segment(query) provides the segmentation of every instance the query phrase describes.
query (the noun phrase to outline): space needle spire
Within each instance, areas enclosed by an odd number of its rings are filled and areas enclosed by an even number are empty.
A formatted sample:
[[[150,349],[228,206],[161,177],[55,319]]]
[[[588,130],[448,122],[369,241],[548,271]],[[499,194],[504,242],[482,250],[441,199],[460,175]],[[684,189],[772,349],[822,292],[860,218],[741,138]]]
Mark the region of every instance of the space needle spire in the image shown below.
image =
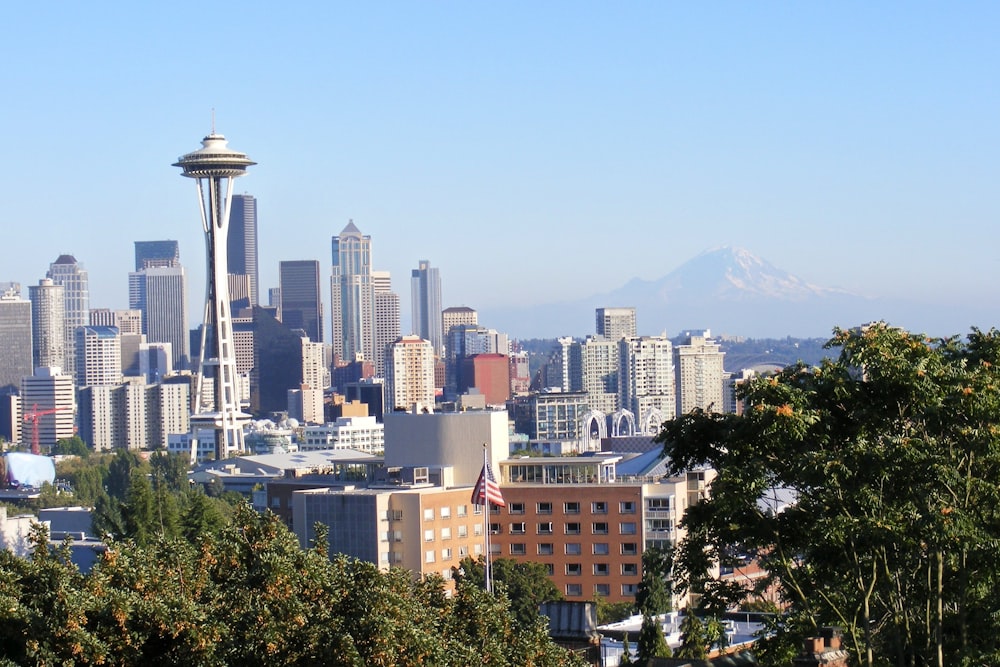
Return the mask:
[[[244,426],[251,417],[241,412],[228,281],[227,239],[234,179],[245,174],[248,167],[256,164],[244,154],[228,148],[225,137],[215,132],[213,112],[213,132],[202,140],[202,148],[184,155],[173,165],[182,169],[182,175],[196,180],[207,253],[207,277],[206,298],[196,385],[196,393],[191,422],[193,435],[200,429],[212,429],[215,433],[215,455],[217,460],[227,458],[230,452],[244,450]]]

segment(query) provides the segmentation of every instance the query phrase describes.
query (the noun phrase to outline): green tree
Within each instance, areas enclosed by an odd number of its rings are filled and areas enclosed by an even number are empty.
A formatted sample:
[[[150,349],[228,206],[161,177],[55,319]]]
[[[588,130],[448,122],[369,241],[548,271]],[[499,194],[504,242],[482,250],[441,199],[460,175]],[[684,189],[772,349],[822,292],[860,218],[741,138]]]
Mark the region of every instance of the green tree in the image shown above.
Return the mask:
[[[704,624],[692,610],[688,609],[684,615],[680,628],[681,634],[681,644],[677,652],[677,657],[692,660],[707,660],[707,651],[708,639]]]
[[[644,614],[637,643],[637,656],[638,664],[646,664],[652,657],[672,657],[672,651],[667,643],[660,623],[657,617]]]
[[[544,564],[533,562],[502,558],[492,560],[493,582],[502,586],[511,603],[511,610],[518,624],[523,628],[532,628],[539,618],[539,606],[545,602],[561,600],[562,595],[549,578]],[[468,579],[480,586],[484,586],[485,576],[485,562],[482,556],[476,560],[466,557],[461,560],[460,568],[453,568],[453,575],[457,580]]]
[[[837,330],[827,346],[840,352],[817,367],[796,366],[746,384],[741,392],[746,408],[741,416],[695,412],[666,423],[661,434],[673,473],[706,466],[716,470],[710,497],[688,508],[683,523],[688,535],[679,545],[673,571],[680,591],[695,592],[708,613],[740,604],[756,595],[739,584],[709,577],[711,564],[732,564],[735,552],[755,553],[769,576],[761,585],[778,584],[788,606],[774,641],[792,645],[822,625],[841,625],[855,664],[993,664],[1000,658],[1000,618],[993,612],[1000,607],[1000,553],[995,547],[1000,537],[1000,333],[974,330],[965,338],[928,339],[880,323],[854,330]]]
[[[84,441],[79,436],[75,436],[58,440],[53,448],[52,453],[56,455],[75,455],[84,458],[89,457],[90,450]]]

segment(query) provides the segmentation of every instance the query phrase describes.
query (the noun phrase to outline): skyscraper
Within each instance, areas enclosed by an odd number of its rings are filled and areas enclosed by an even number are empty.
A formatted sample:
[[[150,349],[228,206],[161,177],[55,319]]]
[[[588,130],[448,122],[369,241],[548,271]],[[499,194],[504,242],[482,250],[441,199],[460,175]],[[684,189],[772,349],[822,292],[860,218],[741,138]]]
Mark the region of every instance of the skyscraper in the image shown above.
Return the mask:
[[[620,370],[619,379],[621,407],[632,412],[635,417],[638,430],[642,433],[653,434],[658,431],[662,422],[672,418],[676,408],[674,361],[671,341],[664,336],[638,337],[620,338],[619,343]]]
[[[401,336],[399,295],[391,291],[391,280],[390,273],[386,271],[372,271],[374,300],[375,322],[374,330],[375,364],[375,372],[378,377],[385,377],[385,351],[388,345]]]
[[[436,354],[439,358],[444,356],[444,346],[442,328],[442,315],[441,284],[439,270],[431,266],[429,261],[421,260],[411,274],[411,298],[412,332],[424,339],[430,341]]]
[[[374,339],[374,292],[372,280],[371,237],[363,235],[351,220],[338,237],[332,238],[331,310],[334,354],[342,361],[349,362],[360,359],[375,360]]]
[[[258,250],[257,239],[257,203],[254,195],[244,194],[242,195],[233,195],[230,211],[230,223],[227,248],[228,274],[247,276],[249,280],[249,306],[260,305],[259,298]]]
[[[120,334],[118,328],[105,326],[81,326],[75,330],[75,349],[77,373],[75,380],[78,387],[116,385],[122,383],[122,367]]]
[[[129,308],[142,311],[142,331],[146,336],[148,342],[162,342],[171,344],[174,368],[187,369],[189,353],[187,312],[185,307],[186,277],[183,267],[177,264],[172,266],[150,266],[129,274]]]
[[[65,365],[63,372],[76,378],[75,332],[78,327],[86,326],[89,321],[89,286],[88,273],[72,255],[65,254],[60,256],[51,264],[46,277],[52,279],[54,284],[63,286],[65,315],[64,320],[64,357]]]
[[[65,320],[64,289],[62,285],[56,285],[49,277],[39,281],[38,286],[29,286],[29,293],[31,302],[33,341],[32,356],[34,368],[45,367],[57,367],[61,370],[65,364]]]
[[[32,375],[21,379],[21,394],[22,412],[26,415],[33,411],[53,411],[38,418],[39,443],[43,451],[50,449],[61,439],[71,438],[74,434],[74,427],[76,406],[73,379],[69,376],[61,373],[59,368],[52,367],[37,367]],[[22,439],[28,441],[32,439],[34,424],[25,424],[22,430]]]
[[[635,307],[618,307],[610,308],[604,307],[596,309],[596,335],[615,341],[625,337],[632,337],[637,336]]]
[[[434,355],[431,343],[416,336],[403,336],[388,346],[385,353],[386,359],[386,401],[390,411],[402,408],[409,410],[418,405],[423,409],[433,410],[435,399],[434,374]]]
[[[244,154],[228,148],[225,136],[215,133],[214,126],[212,133],[202,139],[202,147],[183,156],[173,165],[182,169],[182,175],[195,180],[198,192],[202,226],[205,234],[207,255],[205,320],[203,324],[196,384],[195,407],[190,421],[195,434],[201,427],[214,429],[216,460],[227,458],[232,451],[244,450],[243,428],[250,418],[240,410],[239,379],[237,375],[233,337],[231,304],[228,286],[228,238],[234,179],[244,175],[248,167],[256,164]]]
[[[676,375],[677,415],[684,415],[697,408],[712,412],[723,412],[725,408],[723,387],[724,381],[724,354],[716,341],[712,339],[709,329],[700,333],[687,335],[685,343],[674,347]]]
[[[32,303],[21,298],[19,286],[12,285],[0,294],[0,338],[3,342],[0,346],[0,395],[6,395],[18,392],[22,378],[32,375],[33,370],[32,315]]]
[[[323,342],[323,328],[319,262],[315,260],[296,260],[294,261],[281,261],[279,265],[280,305],[279,309],[281,322],[291,330],[300,329],[314,342]]]
[[[148,267],[166,267],[179,266],[179,246],[177,240],[164,240],[160,241],[134,241],[135,261],[135,272]]]

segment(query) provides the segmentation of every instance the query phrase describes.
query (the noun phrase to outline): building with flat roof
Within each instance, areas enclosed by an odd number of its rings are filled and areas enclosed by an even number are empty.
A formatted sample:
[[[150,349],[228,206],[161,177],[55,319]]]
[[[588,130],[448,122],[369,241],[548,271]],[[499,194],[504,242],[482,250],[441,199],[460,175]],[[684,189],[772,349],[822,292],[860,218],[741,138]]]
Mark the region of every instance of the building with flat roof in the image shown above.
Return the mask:
[[[31,375],[33,371],[32,312],[32,303],[20,297],[20,288],[12,286],[0,293],[0,339],[4,340],[0,348],[0,396],[15,393],[19,390],[21,379]]]
[[[444,356],[444,346],[440,271],[437,267],[432,267],[428,260],[420,260],[416,269],[411,271],[411,299],[412,333],[430,341],[438,358]]]
[[[301,329],[311,341],[321,343],[323,339],[323,328],[319,262],[315,260],[296,260],[279,262],[280,302],[279,312],[281,322],[291,330]]]
[[[76,376],[76,358],[75,349],[76,341],[75,332],[77,328],[89,324],[89,287],[88,272],[72,255],[62,254],[50,265],[46,277],[52,279],[54,284],[62,285],[64,289],[64,303],[65,373],[75,377],[77,386],[82,386],[80,380]]]

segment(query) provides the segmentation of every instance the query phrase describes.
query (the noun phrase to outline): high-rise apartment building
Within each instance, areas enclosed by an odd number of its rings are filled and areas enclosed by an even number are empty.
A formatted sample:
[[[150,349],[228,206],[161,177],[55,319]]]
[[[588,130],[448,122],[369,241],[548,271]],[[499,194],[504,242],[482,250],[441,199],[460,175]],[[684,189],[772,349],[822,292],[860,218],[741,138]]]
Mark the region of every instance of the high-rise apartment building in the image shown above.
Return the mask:
[[[429,260],[421,260],[411,274],[411,301],[412,333],[431,342],[436,354],[439,358],[444,356],[444,350],[441,287],[439,269],[431,266]]]
[[[253,194],[232,195],[227,249],[228,273],[237,276],[246,276],[249,280],[249,306],[259,305],[259,294],[257,202]],[[235,301],[236,294],[230,292]]]
[[[301,383],[314,390],[318,390],[321,392],[331,385],[331,375],[330,368],[326,364],[325,344],[310,341],[302,338],[302,378]]]
[[[621,407],[632,412],[636,420],[636,426],[641,434],[656,434],[661,424],[674,416],[676,407],[674,361],[672,345],[669,339],[663,336],[651,337],[629,337],[619,340],[620,371],[619,378]]]
[[[57,367],[61,371],[65,363],[65,323],[64,286],[55,284],[49,277],[39,281],[38,285],[29,286],[29,294],[31,302],[33,341],[32,355],[34,368],[47,367]]]
[[[19,286],[11,285],[0,294],[0,340],[4,341],[0,347],[0,396],[18,393],[22,378],[32,375],[33,370],[32,315],[32,305],[30,301],[21,298]]]
[[[190,384],[149,384],[134,382],[119,385],[85,387],[79,393],[80,437],[96,451],[106,451],[119,448],[133,450],[167,448],[169,435],[189,433],[190,429]]]
[[[391,291],[391,280],[390,273],[386,271],[372,271],[375,321],[374,334],[375,356],[375,372],[377,377],[385,377],[385,351],[390,344],[401,336],[399,295]]]
[[[596,334],[615,341],[625,337],[633,337],[637,336],[636,323],[636,313],[633,307],[596,308]]]
[[[386,354],[386,393],[387,409],[392,410],[402,408],[408,411],[417,405],[422,409],[433,410],[435,399],[434,374],[434,353],[430,342],[415,336],[402,336],[387,347]]]
[[[334,353],[340,361],[350,362],[362,359],[375,361],[375,339],[374,290],[372,274],[371,249],[371,236],[363,235],[352,220],[332,242],[331,309]]]
[[[84,268],[72,255],[65,254],[60,256],[51,264],[46,277],[51,279],[54,284],[64,286],[64,307],[65,311],[64,322],[64,358],[65,362],[64,373],[76,377],[75,332],[77,328],[89,324],[89,284],[88,273]]]
[[[599,336],[588,336],[580,346],[581,376],[581,389],[588,394],[590,409],[609,415],[619,409],[619,378],[620,370],[618,341]]]
[[[281,322],[291,330],[301,330],[314,342],[323,342],[323,328],[319,262],[315,260],[281,261],[279,265],[280,301],[279,313]]]
[[[712,339],[709,329],[699,334],[688,334],[685,343],[676,346],[674,350],[676,377],[677,415],[686,414],[696,408],[714,412],[724,412],[725,404],[723,387],[724,381],[724,355],[718,343]]]
[[[189,353],[189,333],[185,303],[186,287],[186,277],[184,269],[178,264],[161,266],[149,265],[138,271],[129,274],[129,308],[141,310],[143,331],[149,343],[160,342],[170,343],[173,357],[172,362],[175,368],[183,369],[188,367]]]
[[[37,426],[41,451],[50,450],[60,440],[70,438],[75,434],[75,393],[73,380],[69,375],[63,374],[59,367],[36,367],[33,375],[23,378],[21,382],[21,397],[22,413],[26,415],[34,411],[53,411],[48,414],[39,417]],[[22,431],[23,440],[30,441],[33,437],[34,424],[26,424]]]
[[[117,328],[102,326],[81,326],[76,329],[74,346],[77,372],[75,380],[78,387],[101,385],[116,385],[122,382],[122,367],[120,334]]]

